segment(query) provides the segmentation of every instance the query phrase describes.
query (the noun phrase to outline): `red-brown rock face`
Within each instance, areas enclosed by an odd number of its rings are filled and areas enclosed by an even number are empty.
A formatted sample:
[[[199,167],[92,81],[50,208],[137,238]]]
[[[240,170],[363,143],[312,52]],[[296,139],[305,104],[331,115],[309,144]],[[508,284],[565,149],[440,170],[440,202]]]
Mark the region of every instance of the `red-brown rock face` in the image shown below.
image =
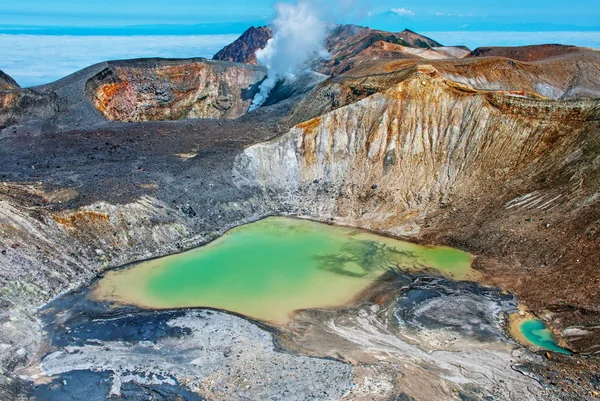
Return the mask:
[[[86,86],[86,92],[94,107],[108,119],[120,121],[138,121],[175,120],[187,118],[235,118],[245,114],[252,99],[252,87],[260,81],[265,75],[262,69],[248,66],[217,63],[201,60],[190,62],[160,62],[154,65],[141,64],[137,65],[130,62],[126,65],[113,64],[89,80]]]
[[[256,51],[265,47],[268,41],[272,36],[272,32],[270,28],[266,27],[252,27],[247,30],[234,42],[224,48],[213,57],[214,60],[218,60],[257,65],[257,62],[255,54]]]

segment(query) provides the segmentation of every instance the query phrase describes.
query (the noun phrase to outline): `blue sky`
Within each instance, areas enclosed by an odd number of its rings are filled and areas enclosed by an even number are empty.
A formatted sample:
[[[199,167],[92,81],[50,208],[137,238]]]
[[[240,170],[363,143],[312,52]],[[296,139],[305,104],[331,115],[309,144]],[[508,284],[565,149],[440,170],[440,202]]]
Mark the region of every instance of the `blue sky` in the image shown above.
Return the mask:
[[[377,28],[399,30],[405,26],[415,30],[432,31],[463,30],[506,30],[537,31],[568,30],[600,30],[600,7],[597,0],[560,1],[556,0],[458,0],[398,1],[338,0],[339,7],[335,7],[337,15],[332,16],[339,22],[352,22]],[[104,0],[100,1],[38,0],[1,0],[0,5],[0,31],[6,32],[7,26],[30,27],[34,26],[61,27],[112,28],[136,25],[173,24],[178,25],[201,24],[213,24],[200,33],[210,33],[213,26],[216,33],[238,33],[240,25],[231,23],[266,23],[273,14],[273,0],[223,0],[213,1],[191,0],[170,1],[158,0]]]

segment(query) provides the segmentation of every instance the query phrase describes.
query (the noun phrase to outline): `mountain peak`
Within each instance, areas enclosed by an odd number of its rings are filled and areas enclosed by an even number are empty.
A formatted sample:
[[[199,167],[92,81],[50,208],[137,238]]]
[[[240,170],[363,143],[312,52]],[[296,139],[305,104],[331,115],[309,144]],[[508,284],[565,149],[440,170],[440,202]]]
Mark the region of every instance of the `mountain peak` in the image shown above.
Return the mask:
[[[7,74],[0,70],[0,90],[6,90],[19,89],[20,87],[16,81],[11,77]]]
[[[407,29],[400,32],[386,32],[356,25],[338,25],[329,32],[325,42],[325,48],[332,56],[330,60],[313,62],[312,66],[315,71],[331,75],[336,75],[346,71],[362,59],[366,55],[372,57],[376,52],[378,58],[390,58],[389,54],[382,54],[391,50],[396,44],[408,48],[426,49],[434,47],[442,47],[441,43]],[[235,41],[216,54],[213,59],[218,60],[238,62],[249,64],[257,64],[255,52],[264,47],[273,34],[269,27],[252,27],[247,30]],[[408,56],[404,55],[403,58],[414,58],[414,56]],[[394,52],[398,53],[399,49],[395,48]],[[381,46],[386,43],[390,46]]]
[[[266,27],[255,27],[253,26],[248,29],[235,41],[218,52],[213,58],[215,60],[227,61],[257,65],[255,53],[257,50],[265,47],[267,42],[272,36],[272,32],[270,28]]]

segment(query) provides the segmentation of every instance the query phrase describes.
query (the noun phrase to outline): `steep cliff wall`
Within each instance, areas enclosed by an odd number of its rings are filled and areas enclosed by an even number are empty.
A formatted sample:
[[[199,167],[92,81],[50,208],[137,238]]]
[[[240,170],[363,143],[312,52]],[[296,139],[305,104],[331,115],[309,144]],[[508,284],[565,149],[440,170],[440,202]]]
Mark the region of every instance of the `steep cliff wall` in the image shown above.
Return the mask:
[[[264,77],[265,73],[262,68],[205,61],[195,62],[158,63],[154,65],[139,65],[112,63],[104,70],[92,77],[86,84],[86,92],[93,105],[109,120],[128,121],[173,120],[188,118],[237,118],[246,112],[254,95],[255,87]]]
[[[370,77],[376,74],[388,74],[394,71],[404,71],[410,67],[421,65],[433,65],[443,75],[448,79],[468,85],[476,89],[494,91],[506,91],[525,96],[539,96],[556,100],[593,99],[600,98],[600,51],[590,50],[583,50],[578,47],[579,51],[558,56],[530,62],[523,62],[501,57],[478,57],[449,60],[403,60],[375,61],[370,59],[346,72],[344,76],[361,77]]]
[[[404,234],[402,225],[432,208],[437,208],[451,197],[477,194],[491,184],[490,177],[496,182],[502,182],[520,173],[548,151],[548,144],[559,139],[575,138],[580,132],[592,129],[598,117],[597,103],[553,103],[479,92],[446,80],[431,68],[422,68],[413,75],[395,87],[296,126],[284,137],[274,142],[256,145],[246,150],[239,160],[240,177],[249,177],[269,188],[275,188],[293,196],[300,207],[307,207],[310,214],[334,215],[346,223]],[[571,125],[569,131],[557,122]]]
[[[598,255],[600,214],[598,210],[600,107],[600,101],[579,101],[559,102],[511,96],[502,93],[484,92],[447,80],[435,68],[423,66],[390,88],[296,126],[282,138],[248,148],[238,157],[236,171],[238,185],[258,188],[280,203],[281,208],[322,220],[457,245],[479,254],[478,267],[487,273],[493,282],[505,285],[537,307],[548,308],[565,303],[598,312],[597,297],[600,274],[597,270]],[[540,286],[549,275],[555,279]]]
[[[11,125],[16,124],[33,119],[47,119],[53,117],[56,113],[58,107],[56,103],[56,94],[51,92],[45,92],[41,93],[28,89],[11,89],[13,90],[0,91],[0,129]]]

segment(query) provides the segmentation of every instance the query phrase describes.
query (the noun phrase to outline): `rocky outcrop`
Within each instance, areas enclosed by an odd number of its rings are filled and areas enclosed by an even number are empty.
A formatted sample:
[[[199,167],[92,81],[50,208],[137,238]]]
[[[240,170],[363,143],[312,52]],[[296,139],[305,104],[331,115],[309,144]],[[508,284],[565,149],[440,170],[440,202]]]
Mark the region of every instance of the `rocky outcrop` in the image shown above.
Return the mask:
[[[19,89],[20,87],[14,79],[2,71],[0,69],[0,91],[4,91],[8,90]]]
[[[172,61],[158,61],[154,63],[140,63],[134,62],[120,63],[114,62],[90,79],[86,85],[86,92],[94,107],[109,120],[128,121],[171,120],[190,118],[237,118],[247,111],[255,92],[255,86],[265,77],[265,72],[262,68],[205,61],[178,62]]]
[[[50,84],[32,88],[0,91],[0,128],[27,122],[29,132],[38,132],[43,129],[66,130],[88,128],[102,124],[107,120],[126,121],[173,120],[192,118],[235,118],[246,113],[259,83],[266,74],[264,68],[202,59],[167,60],[163,59],[139,59],[99,63]]]
[[[0,70],[0,129],[15,124],[25,121],[37,118],[50,118],[55,114],[56,108],[56,95],[52,93],[41,93],[28,89],[22,89],[11,77]]]
[[[265,47],[268,41],[272,36],[272,32],[270,28],[266,27],[249,27],[238,39],[215,54],[212,60],[218,60],[257,65],[257,62],[255,54],[256,51]]]
[[[14,89],[6,91],[0,91],[0,129],[9,126],[34,119],[47,119],[53,117],[57,112],[56,94],[52,92],[44,92],[40,93],[29,89]]]

